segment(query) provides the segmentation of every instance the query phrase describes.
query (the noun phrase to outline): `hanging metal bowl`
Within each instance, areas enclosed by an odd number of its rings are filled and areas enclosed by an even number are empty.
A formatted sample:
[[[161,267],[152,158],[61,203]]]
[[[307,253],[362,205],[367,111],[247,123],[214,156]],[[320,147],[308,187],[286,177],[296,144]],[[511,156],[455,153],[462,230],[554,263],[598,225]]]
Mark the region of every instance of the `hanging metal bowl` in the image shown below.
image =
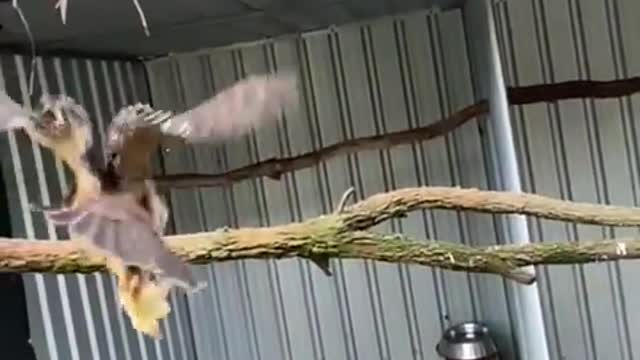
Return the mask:
[[[491,338],[487,326],[474,322],[465,322],[454,325],[446,330],[436,348],[437,353],[442,357],[449,360],[476,360],[485,359],[498,360],[498,353],[495,344]]]

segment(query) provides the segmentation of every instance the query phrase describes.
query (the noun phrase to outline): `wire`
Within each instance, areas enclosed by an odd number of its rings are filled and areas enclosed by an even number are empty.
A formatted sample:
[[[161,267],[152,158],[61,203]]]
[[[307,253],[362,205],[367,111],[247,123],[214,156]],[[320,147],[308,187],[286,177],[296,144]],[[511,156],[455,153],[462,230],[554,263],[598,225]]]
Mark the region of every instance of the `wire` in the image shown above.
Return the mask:
[[[134,6],[135,6],[140,18],[146,36],[150,36],[150,32],[148,26],[144,12],[139,2],[139,0],[133,0]]]
[[[32,96],[34,89],[34,80],[36,61],[36,46],[34,38],[29,25],[23,12],[18,3],[18,0],[12,0],[12,6],[17,12],[25,28],[31,47],[31,55],[32,55],[29,73],[29,95]]]
[[[59,8],[60,9],[61,19],[63,24],[66,25],[66,17],[67,13],[68,1],[66,0],[58,0],[58,1],[55,6],[55,8]]]

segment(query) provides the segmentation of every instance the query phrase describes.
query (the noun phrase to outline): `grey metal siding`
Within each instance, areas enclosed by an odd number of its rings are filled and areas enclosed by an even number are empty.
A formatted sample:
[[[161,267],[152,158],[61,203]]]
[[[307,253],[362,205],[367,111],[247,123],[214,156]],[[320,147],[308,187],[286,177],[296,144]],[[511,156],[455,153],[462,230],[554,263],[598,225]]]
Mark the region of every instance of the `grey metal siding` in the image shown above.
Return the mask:
[[[551,104],[538,104],[514,107],[511,112],[525,190],[573,200],[638,206],[638,162],[637,134],[638,94],[620,99],[563,101]],[[640,10],[640,3],[633,0],[589,1],[554,1],[531,0],[521,1],[493,2],[499,23],[498,32],[509,86],[580,79],[608,80],[639,75],[639,47],[637,41],[640,31],[636,18]],[[635,279],[640,268],[635,261],[617,263],[543,268],[540,285],[547,332],[553,359],[637,359],[639,352],[637,337],[640,321],[635,305],[640,299]],[[568,225],[556,222],[530,220],[529,226],[533,238],[542,241],[575,241],[637,234],[637,230]]]
[[[167,173],[182,171],[217,172],[273,157],[291,156],[350,138],[378,134],[428,124],[475,101],[461,11],[441,13],[420,13],[345,26],[292,38],[177,55],[148,63],[152,99],[156,106],[179,110],[195,104],[247,74],[283,68],[295,68],[300,74],[303,105],[299,113],[286,115],[276,128],[264,128],[238,141],[164,152],[163,157]],[[501,348],[509,358],[514,352],[511,317],[503,280],[492,276],[450,272],[419,267],[354,260],[332,261],[333,277],[328,278],[308,261],[292,259],[276,261],[242,261],[198,267],[199,276],[210,281],[207,291],[189,300],[199,358],[303,359],[426,359],[435,356],[434,348],[443,328],[454,322],[478,318],[488,322],[497,332]],[[332,211],[343,192],[354,185],[358,199],[389,189],[426,184],[488,188],[488,172],[477,123],[471,122],[449,135],[424,143],[332,159],[316,167],[297,171],[277,181],[265,178],[242,181],[227,188],[176,190],[170,196],[177,232],[210,230],[223,225],[248,226],[277,224],[304,219]],[[422,239],[436,239],[480,245],[496,244],[496,231],[492,216],[427,210],[378,227],[383,231],[400,231]]]
[[[33,274],[24,276],[32,339],[38,359],[82,360],[87,359],[187,359],[174,349],[184,342],[183,348],[189,349],[191,331],[185,322],[176,322],[177,312],[170,314],[169,327],[183,331],[180,341],[170,332],[163,341],[150,341],[133,331],[127,318],[120,309],[115,293],[115,283],[111,277],[103,274],[72,275]],[[85,105],[95,124],[95,137],[101,144],[105,127],[114,113],[120,106],[137,101],[149,101],[142,64],[130,62],[51,58],[37,58],[34,97],[28,97],[28,76],[30,61],[20,56],[1,56],[0,61],[0,82],[12,98],[28,106],[36,105],[41,93],[66,93]],[[29,203],[55,204],[59,202],[69,185],[69,175],[58,161],[47,151],[34,144],[21,131],[0,135],[0,157],[9,199],[13,237],[49,239],[66,238],[65,232],[54,228],[46,222],[41,214],[29,211]]]
[[[457,321],[476,319],[489,322],[505,358],[522,358],[515,337],[522,310],[514,290],[499,277],[357,260],[332,261],[333,277],[328,278],[305,259],[239,261],[192,267],[199,279],[207,281],[209,287],[189,298],[173,295],[170,319],[163,324],[165,340],[151,341],[135,333],[116,304],[113,279],[102,275],[25,275],[33,340],[40,359],[430,359],[443,328]],[[157,172],[220,172],[270,158],[295,155],[351,138],[378,134],[428,124],[489,94],[485,43],[478,43],[475,12],[467,11],[423,12],[349,25],[296,37],[176,55],[148,63],[150,95],[141,66],[133,63],[46,58],[37,62],[36,93],[65,91],[85,103],[97,125],[96,138],[120,105],[150,98],[156,107],[178,110],[190,107],[247,74],[286,68],[299,70],[304,104],[297,114],[287,114],[275,127],[261,129],[242,139],[221,144],[169,149],[156,159]],[[428,184],[488,188],[503,187],[493,143],[498,140],[490,126],[473,120],[447,136],[423,143],[341,157],[285,176],[280,180],[262,178],[243,181],[226,188],[173,190],[168,199],[172,209],[171,232],[186,233],[223,227],[264,226],[301,220],[332,211],[343,192],[354,185],[358,199],[389,189]],[[637,135],[638,94],[624,99],[567,101],[510,107],[523,190],[575,200],[637,206],[639,177]],[[636,0],[488,1],[496,15],[498,43],[508,86],[579,79],[608,79],[635,76],[640,69],[640,47],[634,42],[640,32],[635,16],[640,8]],[[640,329],[640,318],[632,308],[640,296],[633,282],[638,264],[630,262],[541,268],[539,288],[551,359],[633,359],[639,351],[634,336]],[[62,238],[65,234],[48,226],[40,214],[29,212],[29,201],[57,202],[68,185],[68,177],[59,163],[19,133],[0,135],[0,153],[11,209],[15,237]],[[382,231],[400,231],[422,239],[435,239],[475,245],[489,245],[512,240],[500,216],[425,210],[377,227]],[[635,234],[634,230],[581,226],[528,219],[528,230],[533,241],[569,241]],[[28,60],[17,56],[0,57],[1,80],[11,95],[26,102]]]

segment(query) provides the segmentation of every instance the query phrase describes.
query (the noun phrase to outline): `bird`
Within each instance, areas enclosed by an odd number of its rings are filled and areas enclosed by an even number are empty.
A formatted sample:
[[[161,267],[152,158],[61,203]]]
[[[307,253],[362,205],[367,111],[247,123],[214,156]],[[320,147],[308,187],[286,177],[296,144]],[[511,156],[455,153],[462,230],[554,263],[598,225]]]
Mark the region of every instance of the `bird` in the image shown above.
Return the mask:
[[[94,141],[90,118],[86,110],[71,97],[61,94],[55,95],[43,94],[37,107],[30,110],[18,104],[5,92],[0,92],[0,131],[24,130],[30,138],[49,150],[68,167],[73,175],[72,186],[59,205],[40,208],[48,220],[58,226],[66,226],[72,238],[81,240],[93,250],[124,265],[133,273],[142,269],[170,285],[193,290],[197,285],[187,264],[170,250],[162,240],[168,219],[168,209],[159,195],[152,177],[152,155],[165,141],[176,142],[186,145],[197,143],[214,143],[236,138],[277,119],[287,109],[296,110],[298,105],[297,79],[293,71],[282,71],[273,73],[250,75],[225,88],[194,107],[180,113],[167,110],[156,110],[148,104],[138,103],[120,108],[108,126],[103,147]],[[103,162],[95,160],[100,151],[106,156]]]

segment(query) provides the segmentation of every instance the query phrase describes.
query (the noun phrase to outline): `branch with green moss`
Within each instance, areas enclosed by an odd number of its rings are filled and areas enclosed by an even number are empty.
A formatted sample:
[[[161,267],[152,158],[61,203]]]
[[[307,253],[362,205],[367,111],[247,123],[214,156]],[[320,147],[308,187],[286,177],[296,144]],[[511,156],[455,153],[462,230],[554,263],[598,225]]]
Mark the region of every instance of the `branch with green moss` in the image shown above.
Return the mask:
[[[165,238],[171,250],[190,263],[197,264],[244,259],[275,259],[297,257],[309,259],[329,273],[329,259],[350,258],[435,267],[457,271],[497,274],[521,283],[531,284],[536,278],[521,267],[532,265],[570,264],[640,258],[640,238],[594,241],[541,243],[484,247],[475,247],[441,241],[425,241],[397,234],[379,234],[365,230],[383,221],[421,209],[437,209],[464,210],[492,213],[531,215],[548,219],[598,225],[640,226],[640,208],[621,207],[572,202],[527,193],[513,193],[442,187],[419,187],[402,189],[372,196],[351,206],[343,207],[343,200],[338,211],[301,222],[262,228],[223,229],[217,231],[171,236]],[[105,259],[83,249],[78,241],[0,239],[0,271],[64,273],[86,273],[106,270]]]

